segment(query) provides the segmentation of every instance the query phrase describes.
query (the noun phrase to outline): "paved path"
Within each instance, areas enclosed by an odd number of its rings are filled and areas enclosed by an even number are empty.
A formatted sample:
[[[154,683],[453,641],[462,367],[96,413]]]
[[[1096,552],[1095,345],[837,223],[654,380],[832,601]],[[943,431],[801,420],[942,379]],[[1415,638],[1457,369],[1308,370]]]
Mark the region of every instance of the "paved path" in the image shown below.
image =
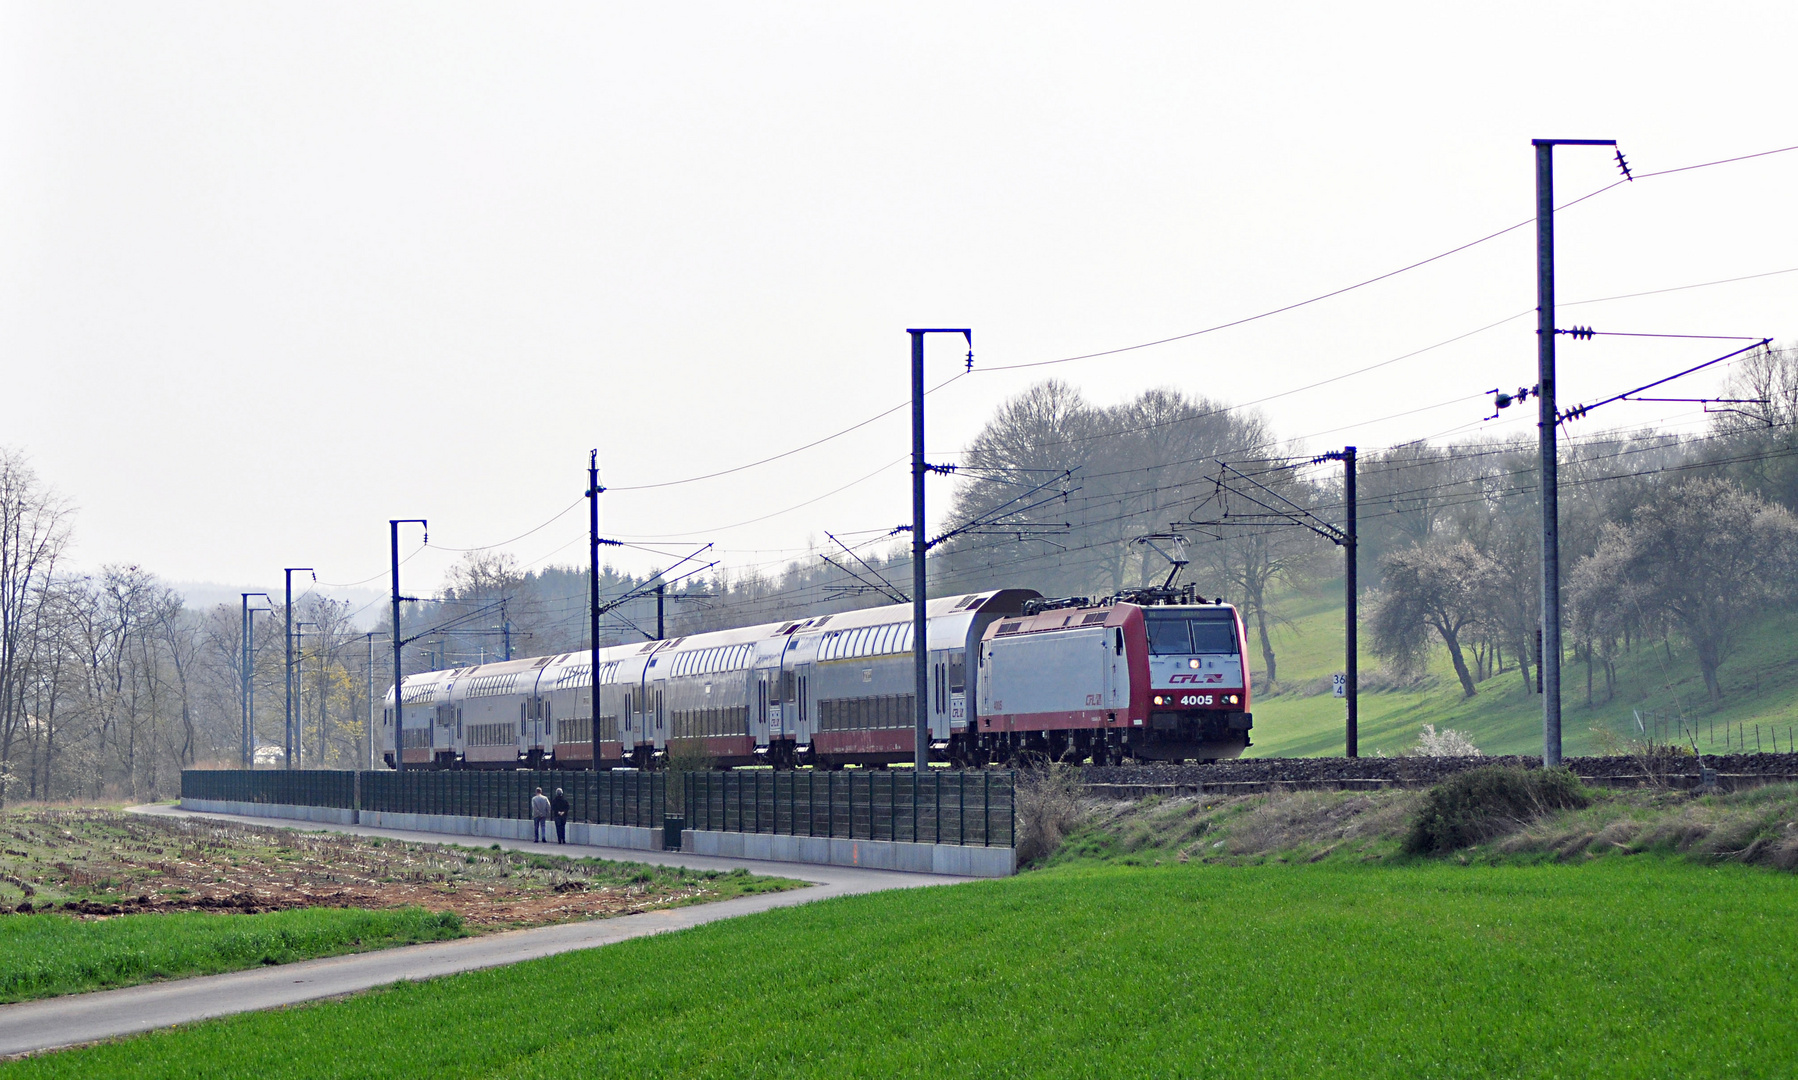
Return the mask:
[[[75,1045],[207,1018],[286,1005],[363,990],[402,980],[418,980],[587,948],[825,898],[898,888],[957,883],[970,879],[859,868],[784,863],[573,845],[560,845],[228,815],[197,814],[167,806],[133,807],[132,813],[225,820],[253,825],[383,836],[412,841],[514,849],[554,855],[590,856],[703,869],[737,869],[812,882],[811,888],[743,897],[721,902],[516,931],[250,970],[0,1006],[0,1057]]]

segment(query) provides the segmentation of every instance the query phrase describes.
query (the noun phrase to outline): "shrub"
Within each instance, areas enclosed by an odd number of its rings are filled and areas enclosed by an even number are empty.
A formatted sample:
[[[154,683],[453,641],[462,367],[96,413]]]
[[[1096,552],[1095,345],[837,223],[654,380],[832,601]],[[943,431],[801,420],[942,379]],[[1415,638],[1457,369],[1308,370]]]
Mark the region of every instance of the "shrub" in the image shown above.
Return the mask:
[[[1567,769],[1527,769],[1515,767],[1489,767],[1466,771],[1430,789],[1412,820],[1405,842],[1405,851],[1415,854],[1444,853],[1477,844],[1504,833],[1553,809],[1586,807],[1591,800],[1574,775]]]
[[[1085,816],[1081,780],[1077,769],[1059,765],[1043,768],[1017,772],[1015,792],[1016,835],[1015,842],[1018,865],[1024,866],[1053,855],[1061,846],[1066,837],[1081,824]]]
[[[1421,757],[1473,757],[1482,756],[1482,752],[1465,733],[1446,728],[1438,732],[1433,724],[1424,724],[1418,742],[1410,749],[1404,752],[1404,756]]]

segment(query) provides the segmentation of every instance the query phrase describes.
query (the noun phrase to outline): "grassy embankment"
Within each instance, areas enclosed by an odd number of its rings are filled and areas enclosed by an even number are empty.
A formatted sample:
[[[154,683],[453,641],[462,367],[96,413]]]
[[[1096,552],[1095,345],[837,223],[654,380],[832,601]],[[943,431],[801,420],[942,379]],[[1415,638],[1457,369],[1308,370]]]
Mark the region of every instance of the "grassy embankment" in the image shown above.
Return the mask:
[[[455,913],[406,908],[379,911],[315,908],[246,915],[185,912],[134,915],[87,921],[63,914],[11,914],[0,917],[0,1003],[130,985],[160,979],[215,973],[465,936],[462,920]]]
[[[1398,867],[1333,861],[1311,866],[1069,865],[1003,881],[839,899],[505,968],[386,989],[343,1001],[227,1019],[16,1063],[7,1072],[29,1077],[275,1077],[890,1076],[1480,1077],[1776,1075],[1789,1068],[1798,923],[1792,877],[1744,866],[1704,867],[1652,857],[1571,865],[1479,867],[1424,860]]]
[[[1789,1068],[1798,894],[1793,875],[1743,863],[1798,864],[1798,789],[1788,785],[1707,797],[1665,791],[1573,792],[1566,809],[1537,813],[1501,794],[1470,803],[1427,792],[1332,793],[1164,800],[1098,809],[1049,866],[1009,880],[838,899],[589,951],[275,1012],[245,1015],[10,1065],[17,1076],[473,1077],[838,1075],[1456,1077],[1780,1075]],[[1400,837],[1430,799],[1484,838],[1447,858],[1404,856]],[[1499,773],[1513,795],[1536,786],[1540,773]]]
[[[1231,865],[1342,863],[1357,865],[1406,863],[1402,845],[1411,823],[1430,796],[1424,791],[1389,790],[1366,792],[1299,792],[1230,797],[1157,798],[1130,803],[1090,804],[1046,866],[1100,863],[1140,866],[1190,862]],[[1521,821],[1502,809],[1490,815],[1491,836],[1450,856],[1458,864],[1501,866],[1583,863],[1634,856],[1690,862],[1696,865],[1753,864],[1790,871],[1798,868],[1798,785],[1783,784],[1703,796],[1668,789],[1583,790],[1587,805],[1526,813]],[[1787,878],[1786,891],[1798,897],[1798,881]]]
[[[1761,748],[1773,751],[1772,730],[1777,728],[1780,751],[1786,749],[1798,725],[1798,613],[1771,612],[1723,667],[1724,703],[1715,709],[1708,703],[1692,651],[1676,642],[1670,651],[1659,642],[1640,643],[1618,662],[1615,698],[1605,703],[1603,670],[1594,672],[1594,707],[1585,706],[1585,665],[1564,665],[1564,749],[1570,756],[1606,752],[1594,728],[1620,733],[1633,729],[1632,709],[1682,716],[1698,727],[1700,751],[1724,753],[1726,726],[1733,750],[1736,725],[1744,725],[1749,751],[1755,751],[1754,724],[1762,725]],[[1361,753],[1397,753],[1415,742],[1424,723],[1465,732],[1487,754],[1541,754],[1541,698],[1529,692],[1515,666],[1476,685],[1477,696],[1465,700],[1445,649],[1437,645],[1421,687],[1369,691],[1364,684],[1381,666],[1363,631],[1360,667],[1364,680],[1359,719]],[[1329,693],[1328,676],[1342,669],[1342,595],[1339,581],[1281,597],[1274,605],[1291,623],[1272,631],[1282,691],[1255,699],[1252,756],[1340,755],[1344,704]],[[1251,626],[1249,654],[1253,668],[1262,669],[1258,640]]]

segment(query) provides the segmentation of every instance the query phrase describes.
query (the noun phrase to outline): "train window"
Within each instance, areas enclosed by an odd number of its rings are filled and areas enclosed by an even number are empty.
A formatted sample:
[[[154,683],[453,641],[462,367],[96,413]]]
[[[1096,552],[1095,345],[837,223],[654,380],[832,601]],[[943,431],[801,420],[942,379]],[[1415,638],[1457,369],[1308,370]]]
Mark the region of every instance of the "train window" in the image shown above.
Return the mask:
[[[1157,655],[1186,654],[1191,652],[1191,640],[1186,619],[1155,618],[1151,617],[1147,623],[1150,652]]]
[[[1238,651],[1235,636],[1234,621],[1192,620],[1190,626],[1194,653],[1234,653]]]
[[[966,661],[965,651],[957,651],[950,654],[949,675],[950,694],[963,693],[965,689]]]

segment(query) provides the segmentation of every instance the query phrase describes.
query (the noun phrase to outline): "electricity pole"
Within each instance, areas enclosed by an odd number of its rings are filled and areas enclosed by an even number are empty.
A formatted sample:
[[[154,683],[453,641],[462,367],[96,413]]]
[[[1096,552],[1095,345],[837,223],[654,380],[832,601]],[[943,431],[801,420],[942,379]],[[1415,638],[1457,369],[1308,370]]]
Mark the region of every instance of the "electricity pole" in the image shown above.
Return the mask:
[[[285,605],[284,610],[285,632],[285,739],[286,768],[298,768],[298,754],[293,697],[294,682],[292,598],[291,575],[298,570],[313,572],[313,568],[285,568]]]
[[[320,643],[320,681],[319,685],[320,721],[320,740],[317,759],[321,767],[325,764],[327,746],[328,716],[328,669],[331,651],[328,632],[322,623],[317,626],[323,639]],[[296,731],[296,751],[301,742]]]
[[[250,609],[247,601],[252,597],[269,598],[266,593],[250,592],[241,594],[243,646],[242,655],[242,690],[243,712],[242,750],[243,768],[254,769],[254,689],[253,682],[254,660],[253,615],[261,609]]]
[[[1356,491],[1357,447],[1347,445],[1343,453],[1345,472],[1345,540],[1343,545],[1345,557],[1345,689],[1347,711],[1346,722],[1346,757],[1358,758],[1358,544]]]
[[[250,594],[244,593],[241,598],[240,633],[240,719],[241,735],[240,766],[245,769],[252,769],[251,742],[248,707],[250,676],[249,660],[250,652],[248,601]]]
[[[1558,474],[1554,268],[1553,148],[1557,145],[1616,146],[1615,140],[1535,139],[1537,212],[1538,346],[1539,381],[1538,386],[1542,546],[1542,589],[1541,600],[1542,654],[1538,664],[1543,686],[1544,767],[1558,767],[1562,761],[1560,572],[1558,544]]]
[[[665,636],[665,623],[664,619],[665,599],[665,583],[658,583],[655,588],[656,602],[656,640],[663,640]]]
[[[969,348],[967,363],[970,370],[972,365],[971,328],[913,328],[906,331],[911,338],[912,434],[912,478],[913,620],[915,676],[915,768],[921,777],[929,764],[929,693],[930,685],[926,615],[926,554],[928,543],[925,531],[925,476],[931,467],[924,461],[924,337],[932,333],[956,333],[964,335]]]
[[[588,490],[590,529],[590,580],[589,599],[591,690],[590,725],[592,767],[597,770],[600,764],[601,731],[598,721],[600,710],[600,654],[599,635],[601,615],[599,601],[599,509],[598,498],[604,489],[600,486],[597,465],[597,449],[590,451],[589,479]],[[506,657],[510,659],[510,628],[502,609],[502,620],[506,627]]]
[[[428,544],[428,523],[423,519],[390,519],[391,589],[393,640],[393,682],[395,694],[395,707],[393,711],[394,731],[394,767],[397,772],[404,772],[403,745],[403,685],[401,611],[399,537],[399,525],[407,523],[419,523],[426,531],[425,536]]]
[[[373,696],[374,686],[374,653],[373,646],[374,632],[366,633],[368,653],[367,660],[367,690],[369,706],[369,712],[367,720],[367,767],[371,772],[375,766],[375,700]]]
[[[301,700],[299,708],[293,710],[290,722],[291,728],[289,733],[291,740],[287,751],[291,759],[301,755],[303,740],[303,671],[295,671],[293,675],[293,685],[290,690],[295,688],[299,690]],[[294,628],[289,640],[290,647],[294,639],[299,639],[301,654],[300,665],[303,669],[303,647],[304,627],[317,624],[304,621],[293,624]]]
[[[1358,548],[1356,484],[1357,447],[1347,445],[1342,451],[1325,453],[1312,460],[1313,464],[1327,460],[1343,462],[1345,467],[1344,483],[1345,519],[1342,529],[1323,530],[1311,527],[1343,548],[1345,557],[1345,664],[1343,689],[1347,708],[1345,727],[1345,755],[1349,758],[1358,758]]]
[[[501,627],[503,646],[503,659],[509,662],[512,658],[512,646],[511,641],[512,631],[507,608],[508,598],[501,598],[501,614],[502,622]]]

